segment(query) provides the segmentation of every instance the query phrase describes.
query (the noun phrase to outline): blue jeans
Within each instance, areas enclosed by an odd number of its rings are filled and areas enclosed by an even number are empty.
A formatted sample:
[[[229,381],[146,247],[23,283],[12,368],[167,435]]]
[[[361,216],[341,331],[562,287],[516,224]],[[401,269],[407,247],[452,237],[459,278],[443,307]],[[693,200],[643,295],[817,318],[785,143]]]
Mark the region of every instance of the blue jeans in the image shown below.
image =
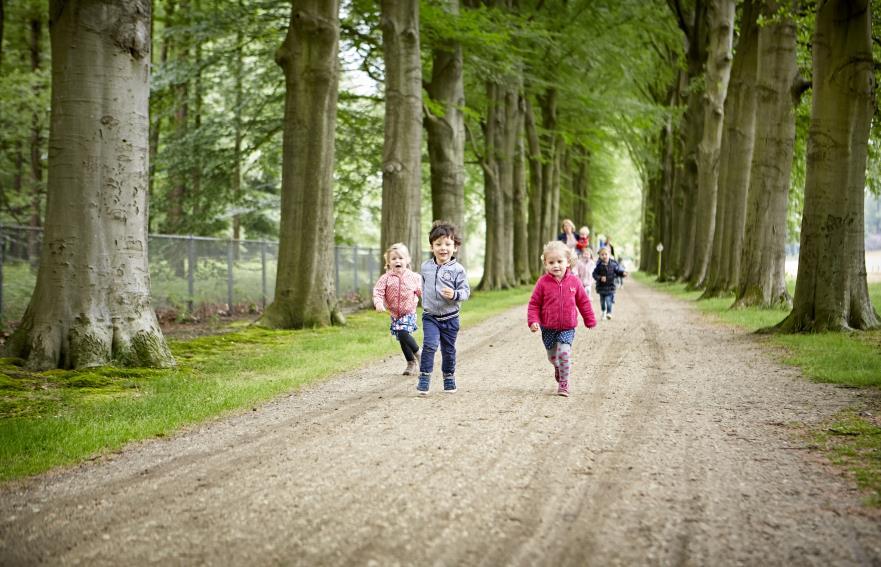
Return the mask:
[[[601,311],[611,314],[612,312],[612,306],[614,302],[614,293],[609,294],[600,294]]]
[[[423,345],[420,363],[420,373],[430,375],[433,370],[435,354],[440,344],[442,359],[442,371],[445,376],[455,374],[456,356],[455,344],[460,325],[459,316],[443,321],[439,321],[430,314],[424,312],[422,317],[423,327]]]

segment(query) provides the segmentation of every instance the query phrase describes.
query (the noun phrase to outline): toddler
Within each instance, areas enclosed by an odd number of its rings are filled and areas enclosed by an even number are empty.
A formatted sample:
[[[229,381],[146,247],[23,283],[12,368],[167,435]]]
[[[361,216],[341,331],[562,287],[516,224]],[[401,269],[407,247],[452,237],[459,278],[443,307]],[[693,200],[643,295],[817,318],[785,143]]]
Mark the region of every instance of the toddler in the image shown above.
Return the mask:
[[[411,259],[407,246],[402,243],[397,243],[390,246],[384,255],[386,272],[379,278],[373,289],[373,302],[377,311],[389,311],[391,319],[390,332],[399,342],[407,363],[403,375],[415,375],[418,370],[418,361],[419,347],[411,334],[417,330],[416,311],[418,297],[422,295],[422,278],[410,269]]]
[[[587,252],[590,252],[590,238],[589,236],[590,232],[588,226],[582,226],[579,230],[578,238],[576,244],[576,251],[580,258],[582,256]]]
[[[577,258],[576,263],[575,271],[585,290],[590,300],[591,290],[593,283],[593,274],[596,264],[592,251],[589,247],[584,249],[583,253]]]
[[[443,390],[447,393],[453,393],[457,391],[455,376],[456,352],[455,343],[460,326],[459,319],[460,302],[469,299],[470,291],[465,270],[456,260],[455,255],[462,241],[454,225],[446,221],[434,221],[429,234],[432,257],[421,265],[421,272],[423,287],[423,344],[417,390],[420,395],[428,395],[431,375],[433,369],[435,353],[440,345],[442,358]]]
[[[589,299],[581,282],[570,270],[574,260],[574,255],[570,248],[560,241],[551,241],[544,246],[542,259],[546,273],[538,279],[528,305],[528,324],[532,332],[541,332],[548,359],[554,367],[558,395],[569,397],[569,380],[571,372],[571,353],[579,311],[588,329],[596,326],[596,320]]]
[[[609,247],[602,247],[599,252],[599,259],[593,272],[593,277],[596,282],[596,288],[600,297],[601,311],[601,318],[608,319],[612,319],[612,308],[616,290],[615,277],[627,277],[627,272],[623,270],[617,262],[610,258],[610,251]]]

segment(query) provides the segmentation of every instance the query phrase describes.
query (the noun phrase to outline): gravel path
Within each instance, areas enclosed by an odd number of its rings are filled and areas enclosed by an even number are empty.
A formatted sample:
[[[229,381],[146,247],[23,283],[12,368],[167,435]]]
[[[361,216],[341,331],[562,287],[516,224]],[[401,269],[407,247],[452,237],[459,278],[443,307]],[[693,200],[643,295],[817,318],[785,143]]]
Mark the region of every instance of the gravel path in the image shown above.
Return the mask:
[[[140,564],[331,565],[634,565],[828,565],[881,565],[881,520],[860,506],[861,495],[840,475],[831,473],[792,433],[789,422],[814,422],[856,401],[861,392],[812,383],[770,360],[756,338],[705,322],[686,304],[630,281],[619,294],[614,319],[576,335],[571,399],[552,396],[553,377],[539,338],[527,331],[524,306],[462,331],[459,346],[459,393],[442,394],[435,379],[430,397],[415,397],[415,380],[398,375],[404,364],[396,358],[330,380],[246,413],[193,429],[174,437],[137,444],[110,458],[0,488],[0,564],[136,565]]]

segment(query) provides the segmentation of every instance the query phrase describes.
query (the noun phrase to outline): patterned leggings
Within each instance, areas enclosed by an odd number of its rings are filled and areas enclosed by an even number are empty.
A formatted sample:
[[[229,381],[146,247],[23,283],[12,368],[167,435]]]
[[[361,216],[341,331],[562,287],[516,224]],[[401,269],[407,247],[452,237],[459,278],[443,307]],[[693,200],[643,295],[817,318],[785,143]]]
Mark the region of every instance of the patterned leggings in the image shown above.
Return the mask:
[[[556,343],[553,347],[547,350],[548,359],[555,368],[555,377],[558,383],[568,383],[571,370],[571,353],[572,345],[565,343]]]

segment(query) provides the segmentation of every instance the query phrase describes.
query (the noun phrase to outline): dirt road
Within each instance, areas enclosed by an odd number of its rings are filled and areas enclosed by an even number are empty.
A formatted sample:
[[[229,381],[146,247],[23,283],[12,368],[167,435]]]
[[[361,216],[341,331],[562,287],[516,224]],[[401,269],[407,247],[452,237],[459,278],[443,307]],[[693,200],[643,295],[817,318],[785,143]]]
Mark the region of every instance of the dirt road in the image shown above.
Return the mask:
[[[139,444],[110,459],[0,489],[0,564],[373,565],[417,564],[454,565],[822,565],[881,564],[881,525],[876,514],[860,510],[860,496],[846,480],[823,466],[786,424],[817,421],[854,401],[860,392],[810,383],[767,357],[755,338],[706,323],[689,306],[629,281],[618,297],[614,319],[576,335],[571,399],[552,396],[553,378],[538,337],[527,331],[524,306],[460,334],[459,393],[441,394],[436,380],[427,399],[415,396],[415,380],[398,375],[403,365],[397,358],[331,380],[249,412],[166,439]]]

